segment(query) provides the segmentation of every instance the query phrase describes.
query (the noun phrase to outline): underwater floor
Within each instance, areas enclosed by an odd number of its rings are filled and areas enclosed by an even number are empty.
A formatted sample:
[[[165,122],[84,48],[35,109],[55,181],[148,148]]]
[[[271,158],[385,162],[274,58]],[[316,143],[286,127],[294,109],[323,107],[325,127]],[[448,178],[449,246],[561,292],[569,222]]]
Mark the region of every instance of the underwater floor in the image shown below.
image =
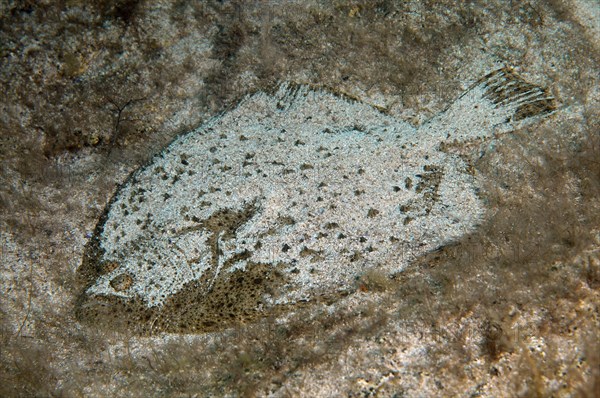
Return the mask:
[[[0,121],[0,289],[0,396],[12,397],[49,396],[122,397],[307,396],[322,397],[478,396],[491,397],[594,397],[600,390],[599,320],[600,288],[600,10],[593,0],[508,2],[392,1],[176,1],[118,0],[114,1],[4,2],[0,8],[0,83],[4,97]]]

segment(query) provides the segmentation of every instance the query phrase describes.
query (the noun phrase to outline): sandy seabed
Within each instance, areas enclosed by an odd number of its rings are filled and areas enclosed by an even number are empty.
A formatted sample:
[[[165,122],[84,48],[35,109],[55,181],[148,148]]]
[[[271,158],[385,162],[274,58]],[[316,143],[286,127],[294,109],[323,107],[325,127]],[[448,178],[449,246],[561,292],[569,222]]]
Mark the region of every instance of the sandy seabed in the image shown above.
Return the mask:
[[[598,8],[594,1],[502,2],[341,2],[296,1],[276,2],[153,2],[125,0],[110,2],[2,2],[0,9],[2,111],[0,120],[1,202],[0,396],[481,396],[596,396],[600,378],[598,305],[600,281],[600,221],[599,58]],[[417,127],[449,106],[470,85],[491,70],[512,65],[526,81],[548,89],[558,104],[557,113],[490,140],[447,146],[444,151],[460,158],[478,184],[478,197],[486,208],[480,226],[450,244],[420,256],[394,277],[375,271],[364,272],[351,283],[342,297],[326,297],[283,313],[235,323],[222,330],[199,334],[137,335],[135,325],[113,328],[104,324],[80,321],[75,310],[85,286],[78,272],[88,243],[107,204],[130,174],[177,137],[234,106],[248,93],[273,90],[282,80],[311,85],[373,105],[389,116]]]

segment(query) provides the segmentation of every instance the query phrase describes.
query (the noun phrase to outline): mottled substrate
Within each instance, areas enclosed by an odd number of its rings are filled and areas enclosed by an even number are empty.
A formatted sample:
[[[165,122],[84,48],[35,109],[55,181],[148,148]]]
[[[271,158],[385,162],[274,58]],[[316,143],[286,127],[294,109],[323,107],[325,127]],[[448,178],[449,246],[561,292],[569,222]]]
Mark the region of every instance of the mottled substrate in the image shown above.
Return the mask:
[[[80,271],[87,286],[79,302],[78,316],[105,326],[125,325],[132,330],[193,332],[214,330],[276,313],[293,304],[345,296],[354,289],[355,281],[371,269],[392,277],[421,255],[444,245],[473,230],[485,212],[476,194],[477,188],[466,164],[458,156],[443,150],[446,145],[491,138],[494,133],[509,131],[527,118],[548,114],[555,109],[554,99],[543,90],[518,78],[510,69],[505,68],[486,75],[442,113],[418,129],[379,112],[371,106],[307,87],[283,85],[274,95],[258,93],[245,100],[238,107],[173,142],[148,165],[135,172],[115,196],[97,228]]]
[[[600,64],[597,2],[593,0],[505,1],[292,1],[286,2],[194,1],[152,2],[143,0],[34,2],[17,0],[2,3],[0,84],[5,95],[0,122],[0,180],[1,293],[0,326],[0,395],[13,397],[52,396],[120,397],[143,396],[511,396],[595,396],[600,388],[599,326],[600,266],[595,228],[600,225],[599,114],[598,68]],[[393,116],[416,125],[438,113],[484,72],[506,64],[515,65],[528,80],[547,86],[565,107],[545,122],[500,138],[497,146],[471,146],[470,170],[485,183],[484,201],[491,209],[489,221],[472,234],[390,279],[374,270],[356,282],[357,292],[338,305],[310,308],[285,322],[261,321],[221,333],[140,338],[87,326],[74,319],[72,301],[82,290],[73,280],[87,241],[117,184],[182,131],[187,131],[251,91],[268,87],[275,81],[300,81],[321,84],[385,108]]]

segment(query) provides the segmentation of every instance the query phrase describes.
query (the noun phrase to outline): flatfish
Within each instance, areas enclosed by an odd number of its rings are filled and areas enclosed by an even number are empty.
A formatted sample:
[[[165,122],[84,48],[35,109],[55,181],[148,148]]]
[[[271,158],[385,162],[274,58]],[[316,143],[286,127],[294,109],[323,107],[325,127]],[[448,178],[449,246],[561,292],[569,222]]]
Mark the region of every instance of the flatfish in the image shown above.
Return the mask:
[[[203,332],[217,330],[328,297],[341,296],[355,290],[357,278],[372,268],[391,276],[405,269],[414,259],[472,232],[482,220],[485,208],[477,193],[477,184],[465,161],[445,147],[477,140],[491,140],[495,134],[502,133],[554,111],[555,101],[545,90],[521,80],[510,68],[501,68],[479,79],[445,111],[417,128],[359,100],[302,85],[284,84],[271,93],[261,92],[246,97],[239,105],[176,139],[146,165],[134,172],[111,199],[87,246],[79,273],[85,286],[76,306],[79,319],[111,327],[123,327],[142,332]]]

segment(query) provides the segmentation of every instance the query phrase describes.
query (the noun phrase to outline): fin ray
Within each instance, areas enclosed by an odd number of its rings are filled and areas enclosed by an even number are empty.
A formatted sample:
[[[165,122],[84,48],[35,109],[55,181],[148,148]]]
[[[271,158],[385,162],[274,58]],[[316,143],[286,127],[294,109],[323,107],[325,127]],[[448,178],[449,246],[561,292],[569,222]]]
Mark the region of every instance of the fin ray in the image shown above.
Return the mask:
[[[527,82],[517,75],[512,68],[505,67],[487,74],[472,85],[445,111],[432,119],[423,126],[429,133],[439,136],[441,140],[452,140],[465,141],[470,139],[491,137],[495,132],[508,132],[513,130],[536,117],[548,115],[556,111],[557,107],[554,97],[545,89]]]

